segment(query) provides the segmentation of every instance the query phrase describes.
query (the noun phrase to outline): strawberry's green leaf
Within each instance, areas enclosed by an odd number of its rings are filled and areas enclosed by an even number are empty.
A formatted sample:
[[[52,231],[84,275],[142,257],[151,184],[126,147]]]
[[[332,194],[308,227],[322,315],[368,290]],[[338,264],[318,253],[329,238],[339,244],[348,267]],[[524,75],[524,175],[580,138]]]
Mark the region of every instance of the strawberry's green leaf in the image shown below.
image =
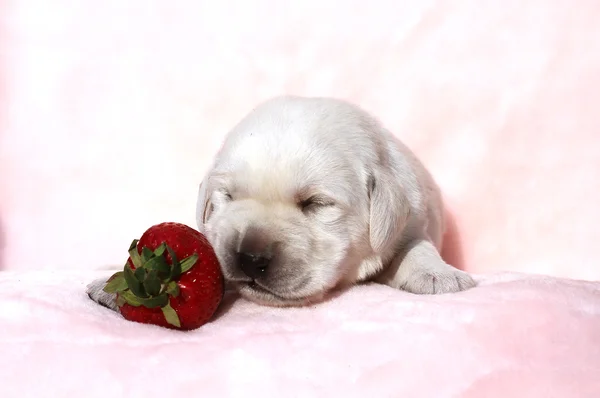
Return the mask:
[[[173,308],[167,303],[168,304],[163,307],[162,306],[162,311],[168,323],[176,327],[180,328],[181,326],[179,318],[177,314]]]
[[[170,279],[172,280],[176,280],[180,277],[181,273],[181,265],[179,262],[175,262],[177,263],[172,264],[171,271]]]
[[[135,270],[134,275],[139,282],[142,283],[145,279],[146,275],[146,271],[143,267]]]
[[[167,284],[165,292],[169,295],[176,297],[178,297],[180,293],[180,289],[178,284],[174,281],[172,281]]]
[[[166,249],[166,243],[165,242],[161,243],[154,251],[154,255],[158,257],[161,256],[162,256]]]
[[[158,278],[156,270],[151,270],[146,277],[145,281],[143,282],[144,288],[148,295],[155,296],[159,294],[161,289],[161,282]]]
[[[110,276],[108,280],[107,279],[107,283],[111,282],[114,279],[118,277],[122,277],[123,276],[123,272],[121,271],[119,271]]]
[[[109,279],[107,283],[103,289],[106,293],[114,293],[122,291],[127,289],[127,283],[124,277],[124,272],[122,271],[116,273]]]
[[[184,273],[191,269],[193,265],[197,262],[198,258],[199,257],[197,253],[194,253],[194,254],[184,259],[181,263],[181,273]]]
[[[138,268],[142,266],[142,261],[140,256],[137,250],[137,247],[138,239],[134,240],[130,246],[128,253],[129,253],[131,260],[134,266],[134,268]]]
[[[124,277],[126,281],[127,285],[133,295],[140,297],[147,297],[142,284],[136,277],[130,267],[126,264],[124,268]]]
[[[133,306],[138,307],[143,303],[140,301],[144,299],[137,297],[131,290],[127,290],[119,294],[125,300],[125,302]]]
[[[169,276],[170,268],[166,261],[166,259],[163,255],[158,257],[154,257],[146,263],[145,268],[157,271],[158,275],[161,279],[165,279]]]
[[[172,261],[170,278],[171,280],[176,279],[180,276],[181,272],[181,265],[174,251],[168,246],[167,245],[167,249],[170,255]]]
[[[138,239],[134,239],[130,245],[130,246],[128,250],[129,251],[133,249],[134,248],[136,248],[139,241]]]
[[[174,263],[179,261],[176,254],[175,253],[171,247],[167,245],[166,248],[168,252],[170,257],[171,257],[171,262]]]
[[[121,307],[126,302],[122,295],[123,294],[118,294],[116,299],[116,303],[118,307]]]
[[[144,246],[142,249],[141,255],[142,263],[144,264],[150,260],[154,255],[153,251],[147,247]]]
[[[169,300],[167,295],[166,294],[162,294],[157,296],[148,298],[138,298],[141,304],[142,305],[148,308],[154,308],[163,307],[168,304]]]

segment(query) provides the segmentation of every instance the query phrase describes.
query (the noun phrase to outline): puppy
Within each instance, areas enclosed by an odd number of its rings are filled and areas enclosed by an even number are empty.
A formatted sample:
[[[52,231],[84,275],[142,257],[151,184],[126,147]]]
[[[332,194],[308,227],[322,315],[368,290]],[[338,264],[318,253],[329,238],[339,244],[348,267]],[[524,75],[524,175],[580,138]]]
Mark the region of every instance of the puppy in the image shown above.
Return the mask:
[[[444,214],[441,194],[432,177],[411,151],[376,120],[358,107],[338,99],[285,96],[272,99],[261,104],[235,126],[228,135],[211,168],[200,185],[197,204],[197,226],[213,245],[226,280],[245,298],[261,304],[276,306],[296,306],[319,302],[335,289],[366,281],[374,281],[417,294],[435,294],[457,292],[474,286],[475,282],[469,275],[444,262],[439,253],[445,229]],[[95,281],[87,290],[91,298],[114,309],[114,298],[102,293],[103,281]]]

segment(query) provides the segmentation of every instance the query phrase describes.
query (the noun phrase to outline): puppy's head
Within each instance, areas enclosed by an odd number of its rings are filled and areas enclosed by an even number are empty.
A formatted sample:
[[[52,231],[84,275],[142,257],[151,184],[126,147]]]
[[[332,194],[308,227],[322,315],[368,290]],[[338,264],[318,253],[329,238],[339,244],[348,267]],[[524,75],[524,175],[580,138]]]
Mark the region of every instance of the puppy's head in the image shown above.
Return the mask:
[[[273,305],[299,305],[321,299],[322,295],[337,284],[347,265],[347,257],[352,250],[352,235],[359,231],[352,231],[355,217],[347,197],[335,189],[336,182],[323,178],[310,179],[297,168],[285,162],[258,169],[248,166],[236,171],[214,174],[205,182],[210,189],[202,213],[205,233],[213,245],[221,263],[226,279],[236,284],[241,294],[255,301]]]
[[[259,108],[230,133],[211,170],[200,186],[197,211],[198,224],[215,249],[226,279],[234,284],[244,297],[266,305],[302,305],[319,300],[349,274],[355,273],[362,260],[373,251],[373,243],[380,246],[385,243],[380,231],[389,232],[388,224],[394,210],[384,206],[394,198],[374,193],[373,175],[368,166],[376,160],[376,145],[363,134],[356,133],[356,138],[365,139],[364,145],[344,135],[349,129],[343,123],[348,117],[333,118],[320,108],[307,109],[306,104],[277,104]],[[377,200],[383,205],[371,206],[371,196],[383,198]],[[382,227],[374,230],[370,226],[373,220]],[[357,128],[350,118],[351,128]]]

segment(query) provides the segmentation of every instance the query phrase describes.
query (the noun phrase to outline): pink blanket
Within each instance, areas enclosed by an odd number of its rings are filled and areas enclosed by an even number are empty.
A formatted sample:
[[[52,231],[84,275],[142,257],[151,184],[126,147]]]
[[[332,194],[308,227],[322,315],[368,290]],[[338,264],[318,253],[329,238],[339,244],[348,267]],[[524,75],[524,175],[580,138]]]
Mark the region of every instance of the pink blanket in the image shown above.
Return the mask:
[[[443,397],[596,398],[600,396],[600,283],[511,274],[495,274],[482,279],[478,288],[458,294],[437,296],[417,296],[376,285],[356,287],[329,302],[307,309],[276,309],[261,307],[228,295],[214,322],[188,333],[133,323],[89,300],[84,292],[85,283],[107,272],[0,272],[0,351],[1,355],[0,388],[1,397],[153,397],[158,395],[172,397]]]

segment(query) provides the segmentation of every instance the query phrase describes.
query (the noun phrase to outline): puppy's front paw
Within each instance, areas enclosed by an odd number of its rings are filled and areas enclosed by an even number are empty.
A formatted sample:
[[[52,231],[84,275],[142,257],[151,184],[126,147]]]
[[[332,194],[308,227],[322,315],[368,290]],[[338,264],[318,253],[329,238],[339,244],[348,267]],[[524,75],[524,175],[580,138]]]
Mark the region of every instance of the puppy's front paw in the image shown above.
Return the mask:
[[[117,311],[118,307],[116,303],[116,295],[114,294],[108,293],[103,290],[107,283],[106,279],[96,279],[87,286],[86,292],[89,297],[95,302],[112,310]]]
[[[431,269],[427,269],[417,270],[409,276],[401,289],[418,294],[438,294],[458,292],[474,287],[476,283],[468,273],[464,272],[447,265],[446,267],[438,267]]]

